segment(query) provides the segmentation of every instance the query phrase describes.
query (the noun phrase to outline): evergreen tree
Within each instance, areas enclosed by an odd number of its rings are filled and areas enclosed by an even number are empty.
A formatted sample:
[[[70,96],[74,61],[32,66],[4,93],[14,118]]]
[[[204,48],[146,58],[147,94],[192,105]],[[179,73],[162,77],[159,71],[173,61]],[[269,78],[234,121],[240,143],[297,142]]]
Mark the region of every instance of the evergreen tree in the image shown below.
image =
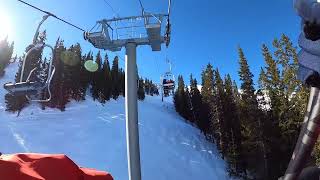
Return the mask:
[[[113,84],[112,87],[112,95],[113,99],[117,99],[118,98],[120,94],[120,90],[122,86],[120,83],[119,83],[122,78],[118,75],[120,75],[119,71],[118,62],[119,61],[118,56],[116,56],[113,61],[111,72],[112,84]]]
[[[259,86],[267,95],[267,99],[262,103],[270,105],[270,109],[264,109],[266,116],[263,124],[264,128],[264,139],[266,139],[266,151],[268,158],[269,167],[268,172],[270,178],[275,178],[280,176],[285,171],[287,164],[291,157],[291,154],[287,152],[292,152],[299,132],[299,124],[303,118],[303,115],[306,108],[307,97],[308,95],[307,91],[296,78],[296,73],[298,68],[298,64],[296,50],[293,46],[291,41],[286,35],[282,35],[280,39],[276,39],[272,42],[275,49],[273,58],[265,44],[262,48],[262,52],[266,63],[266,67],[260,71]]]
[[[151,94],[150,90],[151,92],[151,86],[150,81],[146,78],[144,82],[145,82],[145,92],[148,96],[149,95]]]
[[[228,74],[225,79],[225,94],[224,105],[225,119],[226,123],[225,130],[228,135],[227,137],[228,147],[226,154],[227,154],[229,163],[231,164],[231,175],[235,175],[236,176],[243,173],[244,172],[241,155],[241,141],[242,143],[241,134],[241,128],[239,114],[239,109],[236,98],[233,98],[237,95],[234,93],[239,91],[235,91],[236,87],[237,86],[232,83],[232,80],[229,74]]]
[[[174,102],[176,110],[179,114],[187,120],[189,120],[191,119],[190,102],[188,89],[185,85],[183,78],[180,74],[178,77],[178,88],[174,95]]]
[[[87,60],[90,60],[90,52],[81,57],[80,68],[80,74],[79,81],[80,85],[79,89],[81,96],[81,100],[85,100],[85,98],[90,81],[91,80],[90,73],[91,72],[87,71],[84,65]]]
[[[119,72],[120,81],[118,82],[120,90],[120,94],[123,96],[125,96],[125,71],[121,68]]]
[[[82,91],[81,90],[81,73],[81,69],[82,63],[81,65],[82,57],[82,52],[81,47],[79,43],[76,44],[70,47],[68,51],[73,52],[71,53],[72,57],[69,58],[72,58],[72,64],[65,64],[65,69],[68,73],[69,74],[68,79],[69,79],[68,83],[70,87],[71,97],[73,99],[77,101],[83,100],[84,99],[84,95]]]
[[[189,88],[186,86],[185,85],[185,90],[183,96],[183,98],[185,103],[184,108],[184,118],[189,121],[192,122],[194,122],[195,117],[193,116],[195,116],[193,110],[191,99],[190,92]]]
[[[102,76],[103,78],[103,94],[105,98],[105,100],[107,100],[108,101],[111,97],[112,83],[109,61],[108,56],[106,53],[105,58],[102,70],[103,74]]]
[[[209,139],[213,140],[213,134],[209,134],[209,131],[212,132],[210,128],[210,119],[212,118],[213,114],[212,110],[214,109],[212,102],[214,101],[214,78],[213,80],[214,73],[212,65],[209,63],[206,68],[202,73],[202,87],[201,91],[202,101],[201,113],[200,117],[201,116],[199,124],[200,129]]]
[[[54,48],[53,63],[53,64],[56,68],[55,73],[51,82],[52,100],[48,103],[46,103],[48,107],[57,108],[61,110],[61,111],[65,111],[65,106],[70,100],[70,89],[68,89],[68,87],[67,83],[68,79],[64,77],[67,75],[64,73],[65,69],[64,71],[65,66],[61,58],[61,54],[67,49],[64,46],[64,41],[59,38],[58,39]]]
[[[92,78],[93,76],[91,83],[91,93],[94,100],[96,100],[96,99],[100,102],[104,102],[104,98],[100,95],[102,95],[101,91],[103,84],[102,86],[102,81],[101,81],[103,77],[102,78],[102,73],[101,64],[102,60],[101,55],[99,50],[96,56],[96,62],[98,65],[98,69],[97,71],[92,73]]]
[[[14,43],[12,41],[11,45],[8,41],[7,36],[5,39],[1,40],[0,41],[0,77],[4,75],[6,66],[10,63],[10,60],[12,56],[14,47]]]
[[[240,113],[240,117],[242,128],[241,132],[243,139],[242,143],[243,149],[244,159],[246,159],[246,165],[248,169],[253,170],[253,173],[257,175],[262,174],[261,171],[264,172],[264,164],[258,164],[263,161],[263,151],[261,148],[261,137],[260,135],[261,129],[260,123],[261,119],[258,106],[257,98],[255,92],[253,80],[253,75],[250,70],[246,59],[243,51],[239,46],[238,50],[239,56],[239,62],[240,66],[239,75],[241,82],[242,80],[241,87],[241,92]],[[258,158],[262,161],[257,161]]]
[[[139,101],[140,100],[144,100],[145,98],[145,97],[144,82],[142,78],[139,78],[138,88],[137,92]]]
[[[260,90],[259,89],[260,103],[259,101],[260,109],[265,112],[263,113],[264,117],[262,125],[263,127],[262,135],[264,140],[266,141],[264,144],[266,150],[265,152],[268,160],[269,167],[279,167],[277,168],[268,168],[267,173],[269,178],[273,179],[280,176],[280,172],[279,171],[281,164],[279,161],[281,158],[280,143],[279,139],[280,135],[279,123],[281,120],[281,110],[285,101],[286,103],[284,92],[281,83],[280,71],[277,63],[272,56],[267,46],[263,44],[262,48],[262,52],[264,59],[266,63],[266,67],[261,69],[259,80],[259,84]]]
[[[183,105],[184,107],[183,100],[184,102],[183,98],[184,94],[185,89],[184,91],[185,86],[183,78],[180,74],[178,77],[178,89],[175,93],[174,98],[174,103],[176,111],[182,116],[183,116],[184,109]]]
[[[212,129],[215,140],[216,140],[218,149],[220,149],[223,155],[226,153],[228,142],[227,144],[228,133],[227,133],[225,116],[224,107],[224,102],[225,94],[223,82],[218,69],[217,68],[214,72],[215,79],[214,77],[215,83],[214,94],[213,96],[214,100],[211,104],[212,109],[213,113],[213,116],[211,116],[210,121]]]
[[[193,78],[192,73],[190,76],[190,93],[192,106],[193,110],[192,108],[195,117],[194,118],[194,122],[199,128],[201,125],[200,123],[201,119],[201,113],[202,101],[202,97],[200,92],[198,88],[197,80]]]

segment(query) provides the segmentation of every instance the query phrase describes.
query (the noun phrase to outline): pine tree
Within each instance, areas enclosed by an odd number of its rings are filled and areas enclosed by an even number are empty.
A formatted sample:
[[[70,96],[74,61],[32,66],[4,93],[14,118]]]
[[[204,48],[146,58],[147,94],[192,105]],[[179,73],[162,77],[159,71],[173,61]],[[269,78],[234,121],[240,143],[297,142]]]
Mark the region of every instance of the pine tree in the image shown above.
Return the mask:
[[[298,68],[298,63],[296,50],[288,36],[282,35],[280,39],[275,39],[273,42],[273,46],[275,50],[274,54],[275,60],[280,69],[279,92],[278,97],[274,98],[279,100],[278,106],[272,109],[272,118],[277,120],[272,124],[277,124],[275,131],[270,136],[274,139],[278,137],[273,145],[271,150],[272,163],[276,164],[275,163],[276,159],[277,159],[279,169],[274,168],[272,174],[276,176],[284,172],[286,167],[287,162],[291,159],[291,154],[286,152],[292,152],[298,136],[300,126],[299,125],[303,118],[306,107],[307,99],[308,95],[307,88],[303,87],[301,83],[297,80],[296,75]],[[276,148],[276,143],[280,144],[283,148]]]
[[[264,171],[264,164],[259,164],[263,159],[263,153],[260,145],[261,143],[261,138],[260,134],[261,130],[261,126],[260,125],[261,119],[258,106],[257,98],[255,92],[253,80],[253,75],[250,70],[246,59],[242,49],[240,47],[238,48],[240,69],[239,72],[240,80],[242,81],[241,86],[241,92],[240,113],[240,117],[242,125],[242,129],[243,145],[244,157],[246,160],[247,169],[248,168],[252,170],[257,170],[254,173],[258,175],[261,174],[260,171]],[[257,158],[258,159],[262,160],[257,162]]]
[[[116,56],[113,61],[111,72],[112,84],[113,84],[112,89],[112,95],[113,99],[117,99],[118,98],[120,94],[121,86],[122,86],[121,83],[118,83],[123,79],[118,75],[120,75],[119,71],[118,62],[119,61],[118,56]]]
[[[194,122],[199,128],[200,126],[201,116],[202,98],[201,94],[198,88],[197,80],[193,78],[192,73],[190,76],[190,92],[192,107],[193,112],[195,117],[194,118]]]
[[[182,76],[180,74],[178,77],[178,89],[175,93],[174,98],[174,103],[176,111],[182,116],[183,116],[184,109],[183,105],[184,107],[184,99],[183,99],[185,88],[184,90],[185,86],[184,81]]]
[[[137,91],[138,99],[143,101],[145,98],[145,97],[144,82],[142,78],[139,78],[138,89]]]
[[[68,79],[64,77],[66,76],[65,71],[65,66],[61,58],[62,51],[63,52],[67,50],[64,46],[64,41],[59,38],[58,39],[54,48],[53,63],[56,69],[55,71],[56,71],[51,82],[52,100],[48,103],[46,103],[47,106],[60,109],[61,111],[65,111],[65,106],[70,100],[70,90],[68,87]]]
[[[212,65],[209,63],[206,68],[202,73],[202,87],[201,91],[202,101],[201,115],[201,119],[199,123],[200,129],[209,139],[213,140],[213,134],[209,134],[209,132],[212,132],[210,126],[210,118],[211,118],[213,114],[212,112],[213,106],[212,102],[214,101],[214,78],[213,80],[214,73]]]
[[[8,38],[6,37],[5,39],[1,40],[0,41],[0,77],[4,75],[6,66],[10,63],[10,60],[12,57],[14,47],[14,43],[12,41],[11,45],[8,41]]]
[[[191,112],[189,91],[187,87],[186,87],[182,76],[180,74],[178,77],[178,88],[174,95],[174,102],[176,111],[183,117],[187,120],[190,120],[192,117]]]
[[[121,68],[119,72],[120,81],[119,82],[120,94],[123,96],[125,96],[125,71]]]
[[[185,86],[184,94],[183,95],[183,99],[185,103],[183,107],[184,107],[184,115],[185,119],[191,122],[193,122],[195,118],[194,115],[192,104],[191,100],[190,91],[188,87],[189,86]]]
[[[236,98],[233,98],[237,95],[234,93],[239,91],[235,91],[236,87],[236,85],[232,83],[232,80],[229,74],[228,74],[225,79],[225,92],[224,107],[226,125],[225,126],[225,130],[228,135],[227,137],[228,147],[226,154],[228,156],[228,160],[231,165],[231,174],[236,176],[241,174],[245,171],[242,166],[241,147],[242,140],[241,137],[241,128],[239,114],[239,109]]]
[[[218,69],[216,69],[214,75],[214,82],[215,86],[214,91],[214,100],[212,103],[212,107],[213,115],[211,116],[210,121],[214,137],[217,143],[217,147],[221,152],[224,157],[228,148],[228,139],[229,133],[227,127],[227,122],[225,116],[226,116],[225,107],[225,91],[223,81],[221,77]]]
[[[105,58],[102,70],[103,74],[102,76],[104,80],[103,83],[103,93],[106,101],[110,100],[111,96],[112,84],[111,77],[110,66],[108,56],[106,53]]]
[[[87,60],[90,60],[90,55],[89,57],[90,52],[81,57],[80,68],[80,75],[79,80],[80,86],[79,90],[81,95],[81,99],[84,100],[85,100],[86,95],[88,87],[89,87],[90,79],[90,72],[86,70],[85,66],[84,65]]]
[[[150,93],[151,89],[151,86],[150,81],[146,78],[144,82],[145,82],[145,93],[148,95],[150,95],[151,91]]]
[[[266,67],[261,69],[259,80],[259,88],[260,86],[259,94],[260,98],[259,101],[260,109],[264,112],[263,115],[264,117],[262,123],[261,123],[263,130],[261,131],[263,138],[266,142],[263,144],[266,150],[265,152],[267,156],[269,167],[274,167],[267,170],[268,177],[273,179],[280,176],[279,170],[281,166],[281,157],[279,157],[281,153],[280,148],[279,149],[281,142],[279,141],[280,133],[279,124],[281,120],[281,110],[285,101],[286,103],[284,92],[281,84],[282,80],[280,76],[280,71],[278,67],[277,61],[275,61],[266,45],[262,45],[262,54],[266,63]],[[279,168],[273,168],[277,166]]]
[[[101,90],[103,85],[102,84],[102,73],[101,64],[102,60],[101,55],[99,50],[96,56],[96,62],[98,65],[98,69],[97,71],[92,73],[92,76],[93,78],[91,82],[91,93],[94,100],[96,100],[96,99],[100,102],[104,102],[104,98],[100,95],[102,95]]]
[[[272,113],[274,117],[275,118],[279,120],[279,117],[277,117],[277,114],[280,114],[281,101],[282,103],[284,95],[281,89],[280,76],[280,72],[276,62],[269,51],[268,47],[264,44],[262,47],[262,53],[264,57],[266,64],[266,70],[262,69],[261,71],[259,83],[260,88],[264,88],[264,93],[267,94],[268,98],[270,98],[270,103],[268,103],[273,112]]]
[[[82,63],[81,65],[82,58],[81,60],[82,52],[81,47],[79,43],[76,44],[70,47],[68,51],[72,52],[73,57],[71,57],[73,62],[71,66],[66,64],[65,70],[69,72],[69,77],[70,81],[68,82],[70,86],[71,98],[77,101],[83,100],[83,96],[84,97],[81,90],[81,80],[80,82],[81,76],[81,69]]]

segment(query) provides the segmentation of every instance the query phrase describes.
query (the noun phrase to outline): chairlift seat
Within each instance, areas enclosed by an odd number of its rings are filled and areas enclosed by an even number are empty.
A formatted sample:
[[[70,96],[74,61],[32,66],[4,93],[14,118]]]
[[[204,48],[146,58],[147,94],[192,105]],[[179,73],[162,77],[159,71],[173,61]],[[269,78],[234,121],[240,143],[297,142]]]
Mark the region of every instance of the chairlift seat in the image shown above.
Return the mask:
[[[159,24],[147,24],[146,27],[148,38],[151,45],[152,51],[160,51],[161,49],[161,25]]]
[[[4,84],[4,89],[6,89],[10,94],[17,95],[34,95],[38,93],[46,87],[45,83],[38,82],[34,82],[28,81],[28,82],[10,83],[8,83]]]
[[[166,83],[162,85],[165,87],[174,87],[174,83],[173,82],[171,83]]]
[[[163,86],[163,89],[166,90],[174,90],[175,86],[174,85],[170,85],[168,86]]]

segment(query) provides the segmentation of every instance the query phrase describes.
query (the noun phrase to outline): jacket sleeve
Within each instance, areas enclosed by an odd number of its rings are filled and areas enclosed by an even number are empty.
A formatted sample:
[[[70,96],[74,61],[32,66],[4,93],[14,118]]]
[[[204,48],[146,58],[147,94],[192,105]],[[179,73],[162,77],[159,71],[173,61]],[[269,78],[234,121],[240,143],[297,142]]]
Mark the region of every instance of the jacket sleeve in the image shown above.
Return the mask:
[[[320,2],[319,4],[318,0],[294,0],[294,7],[301,18],[305,21],[315,22],[320,23]]]

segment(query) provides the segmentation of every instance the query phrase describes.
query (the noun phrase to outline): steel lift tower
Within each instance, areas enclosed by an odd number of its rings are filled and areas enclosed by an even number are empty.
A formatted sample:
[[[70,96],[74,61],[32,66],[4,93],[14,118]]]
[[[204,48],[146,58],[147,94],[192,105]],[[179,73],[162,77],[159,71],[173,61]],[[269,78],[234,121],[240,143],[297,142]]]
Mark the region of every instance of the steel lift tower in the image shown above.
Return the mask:
[[[170,42],[171,27],[170,20],[170,0],[169,2],[168,14],[155,14],[142,11],[143,12],[141,16],[135,16],[120,18],[105,19],[98,21],[94,27],[88,32],[84,32],[84,38],[88,41],[95,47],[99,49],[108,50],[113,52],[120,51],[124,46],[126,50],[125,63],[125,93],[126,123],[127,152],[128,160],[129,180],[141,180],[140,152],[139,145],[138,117],[137,96],[137,75],[136,52],[137,46],[146,45],[151,46],[152,51],[161,51],[161,44],[165,43],[167,47]],[[167,20],[164,26],[163,20]]]

